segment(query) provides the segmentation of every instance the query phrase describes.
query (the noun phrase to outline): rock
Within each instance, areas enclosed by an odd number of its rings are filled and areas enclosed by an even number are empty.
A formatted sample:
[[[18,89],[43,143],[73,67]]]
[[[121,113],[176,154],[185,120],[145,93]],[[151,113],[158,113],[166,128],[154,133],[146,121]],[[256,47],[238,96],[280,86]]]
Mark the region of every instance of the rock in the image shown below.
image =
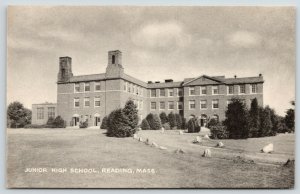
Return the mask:
[[[150,142],[148,138],[147,138],[145,142],[146,145],[150,145]]]
[[[272,143],[269,144],[262,148],[264,149],[260,150],[264,153],[270,153],[274,151],[274,147]]]
[[[210,138],[207,134],[202,138],[206,139],[210,139]]]
[[[176,151],[175,149],[175,153],[179,153],[182,154],[187,153],[181,149],[177,149]]]
[[[211,153],[210,149],[205,149],[204,153],[203,153],[202,157],[211,157]]]
[[[138,139],[138,138],[137,134],[134,134],[133,137],[134,139]]]
[[[164,150],[168,149],[166,147],[160,146],[159,147],[160,149]]]
[[[183,131],[181,130],[179,130],[179,135],[183,135]]]
[[[141,127],[138,127],[137,130],[140,131],[142,130]]]
[[[157,146],[159,145],[154,142],[153,141],[151,145],[154,147],[159,147]]]
[[[138,141],[139,140],[141,143],[143,141],[142,137],[139,137]]]
[[[220,148],[224,147],[224,144],[222,142],[218,142],[217,147],[221,147]]]
[[[193,143],[202,143],[202,140],[200,136],[197,136],[195,140],[193,140]]]
[[[161,131],[161,133],[164,133],[165,130],[162,126]]]

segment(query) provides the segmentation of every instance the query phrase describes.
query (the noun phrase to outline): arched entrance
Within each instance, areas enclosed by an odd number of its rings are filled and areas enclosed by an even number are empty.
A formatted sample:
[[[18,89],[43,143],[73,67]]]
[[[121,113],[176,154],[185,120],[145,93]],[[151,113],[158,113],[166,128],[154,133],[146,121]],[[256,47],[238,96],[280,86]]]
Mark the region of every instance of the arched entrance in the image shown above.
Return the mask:
[[[206,127],[207,125],[207,115],[203,114],[202,114],[200,118],[200,121],[201,127]]]
[[[100,126],[100,122],[101,122],[100,118],[100,114],[99,113],[95,113],[94,116],[94,125],[96,126]]]
[[[73,127],[74,126],[79,126],[79,115],[78,114],[74,114],[72,118]]]
[[[216,114],[215,113],[212,117],[212,119],[215,119],[218,123],[219,121],[219,116]]]

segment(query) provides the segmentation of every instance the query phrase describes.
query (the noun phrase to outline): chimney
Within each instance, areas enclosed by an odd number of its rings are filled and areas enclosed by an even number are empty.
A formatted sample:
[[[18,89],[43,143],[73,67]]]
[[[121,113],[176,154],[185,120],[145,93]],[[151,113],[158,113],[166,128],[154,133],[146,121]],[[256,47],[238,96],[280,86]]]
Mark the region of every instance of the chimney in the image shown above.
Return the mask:
[[[259,77],[262,77],[262,74],[260,72]]]
[[[166,78],[165,83],[173,82],[173,79],[167,79]]]
[[[155,81],[155,83],[160,83],[160,81]]]
[[[152,84],[152,81],[148,81],[148,84]]]
[[[235,74],[234,76],[235,80],[237,77]]]

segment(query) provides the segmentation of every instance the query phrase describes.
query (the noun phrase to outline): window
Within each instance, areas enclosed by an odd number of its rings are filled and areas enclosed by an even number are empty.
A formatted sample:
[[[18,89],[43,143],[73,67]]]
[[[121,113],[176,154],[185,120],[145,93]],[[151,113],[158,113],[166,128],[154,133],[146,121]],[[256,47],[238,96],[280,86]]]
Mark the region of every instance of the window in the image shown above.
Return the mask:
[[[128,89],[127,90],[130,94],[131,90],[131,84],[129,82],[127,85]]]
[[[165,96],[165,89],[161,89],[159,90],[160,92],[160,96],[163,97]]]
[[[243,84],[244,85],[240,85],[240,92],[241,94],[245,94],[245,85]]]
[[[101,86],[100,82],[95,82],[95,91],[100,91],[101,90]]]
[[[75,92],[80,92],[80,84],[79,83],[75,83],[74,89],[75,87]]]
[[[79,98],[75,98],[74,101],[74,107],[80,107],[80,100],[79,102],[80,99]]]
[[[168,108],[169,110],[173,110],[175,107],[174,106],[174,102],[173,101],[169,101],[168,104]]]
[[[207,109],[207,100],[201,100],[200,103],[200,109]]]
[[[124,91],[127,91],[127,82],[124,82]]]
[[[48,107],[48,118],[52,117],[54,120],[55,116],[55,107]]]
[[[189,95],[195,95],[195,87],[190,87],[189,90]]]
[[[234,86],[233,85],[229,85],[228,88],[228,94],[233,94],[234,92]]]
[[[160,102],[160,109],[165,109],[165,102]]]
[[[151,102],[151,110],[155,110],[156,108],[156,102]]]
[[[219,100],[215,99],[217,100],[212,100],[212,108],[214,109],[218,109],[219,107]]]
[[[94,100],[94,106],[96,107],[100,107],[100,97],[95,97]]]
[[[40,119],[44,119],[44,108],[37,108],[37,119],[39,120]]]
[[[151,97],[156,97],[156,89],[151,89]]]
[[[219,94],[219,87],[217,86],[212,86],[212,94],[214,95]]]
[[[89,97],[85,97],[84,100],[84,105],[85,107],[89,107],[90,105],[90,98]]]
[[[174,95],[174,89],[172,88],[173,89],[168,89],[168,95],[169,97],[173,97]]]
[[[115,64],[115,55],[112,55],[112,64]]]
[[[183,108],[183,103],[182,102],[178,102],[177,105],[178,110],[182,110]]]
[[[201,86],[200,91],[201,91],[201,95],[206,95],[207,93],[207,87],[205,86]]]
[[[183,89],[182,88],[178,88],[177,90],[178,94],[176,94],[180,97],[184,96],[183,95]]]
[[[251,84],[251,93],[257,93],[257,84]]]
[[[91,91],[90,90],[90,83],[86,82],[88,83],[85,83],[85,87],[83,88],[85,88],[85,92]]]
[[[195,109],[195,100],[190,100],[189,103],[189,109]]]

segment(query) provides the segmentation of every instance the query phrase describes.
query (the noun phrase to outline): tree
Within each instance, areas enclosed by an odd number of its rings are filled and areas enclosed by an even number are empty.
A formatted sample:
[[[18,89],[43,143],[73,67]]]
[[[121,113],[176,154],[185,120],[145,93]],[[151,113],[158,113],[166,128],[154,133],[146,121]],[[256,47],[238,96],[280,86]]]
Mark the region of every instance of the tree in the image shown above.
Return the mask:
[[[54,121],[54,118],[53,117],[49,117],[47,123],[47,125],[50,125],[48,126],[53,125]]]
[[[257,134],[261,137],[268,136],[271,134],[273,126],[272,123],[271,119],[270,110],[269,108],[261,108],[260,113],[260,125],[259,134]]]
[[[146,120],[148,121],[149,125],[152,130],[158,130],[162,128],[161,122],[159,116],[157,114],[153,114],[151,113],[147,115]]]
[[[172,129],[177,126],[176,120],[175,116],[173,112],[171,112],[168,114],[168,118],[171,129]]]
[[[229,138],[237,139],[241,139],[248,138],[249,132],[248,113],[248,112],[245,105],[241,100],[237,98],[233,98],[231,103],[228,105],[228,109],[225,113],[226,118],[224,122],[225,125],[229,133]]]
[[[128,123],[131,128],[134,129],[137,127],[139,120],[138,116],[138,112],[137,107],[132,100],[128,100],[126,103],[124,109],[123,107],[123,111],[128,120]]]
[[[251,107],[249,113],[249,124],[250,130],[249,132],[251,137],[256,137],[258,136],[258,132],[260,127],[260,121],[259,117],[260,113],[257,99],[255,99],[257,98],[253,99],[251,103]]]
[[[188,131],[188,133],[194,133],[195,131],[195,125],[194,118],[192,118],[188,121],[187,125]]]
[[[116,110],[115,110],[111,113],[110,114],[108,118],[109,122],[109,125],[107,131],[107,136],[114,137],[129,137],[134,135],[136,128],[131,128],[128,121],[128,117],[127,117],[122,109],[118,109]]]
[[[54,120],[53,123],[53,127],[60,128],[65,128],[66,127],[66,123],[62,118],[61,116],[57,116]]]
[[[186,118],[182,118],[182,125],[181,129],[186,129],[187,127]]]
[[[175,116],[177,129],[182,129],[182,116],[180,114],[176,113]]]
[[[30,124],[31,122],[31,114],[32,114],[30,110],[24,107],[22,103],[16,101],[11,103],[10,103],[7,109],[7,118],[11,125],[10,127],[23,127],[27,124]]]
[[[159,116],[161,120],[161,123],[164,124],[168,122],[168,118],[165,112],[161,112]]]
[[[108,118],[109,117],[105,116],[102,121],[100,128],[101,129],[107,129],[108,127],[107,126]]]
[[[285,123],[287,127],[288,127],[290,131],[294,132],[295,128],[295,113],[294,109],[291,108],[286,111],[285,119]],[[291,101],[291,103],[294,107],[295,105],[295,101]]]
[[[143,119],[141,125],[141,129],[144,130],[150,130],[150,127],[148,121],[145,119]]]

